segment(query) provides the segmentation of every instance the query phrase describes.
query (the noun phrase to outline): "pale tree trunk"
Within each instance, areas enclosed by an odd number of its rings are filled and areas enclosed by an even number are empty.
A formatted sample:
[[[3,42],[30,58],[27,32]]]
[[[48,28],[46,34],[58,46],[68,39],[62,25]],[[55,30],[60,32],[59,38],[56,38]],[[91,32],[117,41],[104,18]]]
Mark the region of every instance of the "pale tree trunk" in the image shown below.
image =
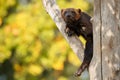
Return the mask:
[[[90,73],[90,80],[120,80],[120,0],[95,0],[94,3],[94,17],[93,24],[94,28],[93,32],[94,36],[94,53],[92,61],[90,65],[89,71]]]

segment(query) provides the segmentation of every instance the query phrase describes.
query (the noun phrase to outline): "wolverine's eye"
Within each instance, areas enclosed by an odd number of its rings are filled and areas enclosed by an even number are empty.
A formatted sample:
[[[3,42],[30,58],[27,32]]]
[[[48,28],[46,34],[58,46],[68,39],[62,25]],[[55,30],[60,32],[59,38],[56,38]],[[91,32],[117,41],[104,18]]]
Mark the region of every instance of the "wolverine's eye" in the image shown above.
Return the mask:
[[[67,13],[65,10],[64,15]]]
[[[75,13],[76,12],[72,11],[72,14],[75,15]]]
[[[73,10],[72,13],[75,13]]]

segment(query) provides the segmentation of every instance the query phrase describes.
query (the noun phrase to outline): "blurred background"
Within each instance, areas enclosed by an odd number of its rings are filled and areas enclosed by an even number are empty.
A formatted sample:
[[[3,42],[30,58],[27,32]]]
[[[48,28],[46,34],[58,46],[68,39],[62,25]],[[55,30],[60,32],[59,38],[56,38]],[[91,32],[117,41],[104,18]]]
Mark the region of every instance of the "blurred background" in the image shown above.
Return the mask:
[[[69,45],[58,30],[55,24],[48,14],[46,12],[42,4],[41,0],[0,0],[0,80],[79,80],[75,78],[73,78],[73,74],[77,69],[80,65],[80,63],[81,63],[77,57],[73,52],[69,46]],[[92,3],[90,0],[57,0],[58,5],[62,8],[72,7],[75,8],[81,8],[83,12],[84,11],[88,13],[90,15],[92,15],[93,8]],[[84,44],[86,40],[81,39]]]

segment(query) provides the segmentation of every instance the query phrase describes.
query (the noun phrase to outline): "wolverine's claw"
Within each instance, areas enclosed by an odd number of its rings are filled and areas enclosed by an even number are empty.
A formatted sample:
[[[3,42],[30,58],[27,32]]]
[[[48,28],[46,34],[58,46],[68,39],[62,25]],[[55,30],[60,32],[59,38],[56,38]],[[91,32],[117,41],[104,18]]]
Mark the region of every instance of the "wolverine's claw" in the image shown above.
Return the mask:
[[[73,32],[67,32],[67,33],[69,37],[73,35]]]
[[[82,72],[81,71],[77,71],[74,75],[76,77],[80,76]]]

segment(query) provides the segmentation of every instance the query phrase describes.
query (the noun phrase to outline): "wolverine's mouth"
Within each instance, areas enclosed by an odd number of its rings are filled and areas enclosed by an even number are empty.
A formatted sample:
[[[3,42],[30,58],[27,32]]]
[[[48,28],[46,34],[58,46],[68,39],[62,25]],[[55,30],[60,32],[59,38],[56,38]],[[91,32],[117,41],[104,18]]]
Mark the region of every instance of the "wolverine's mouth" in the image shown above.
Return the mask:
[[[72,23],[76,21],[73,17],[68,17],[70,18],[66,18],[65,21],[71,23]]]

